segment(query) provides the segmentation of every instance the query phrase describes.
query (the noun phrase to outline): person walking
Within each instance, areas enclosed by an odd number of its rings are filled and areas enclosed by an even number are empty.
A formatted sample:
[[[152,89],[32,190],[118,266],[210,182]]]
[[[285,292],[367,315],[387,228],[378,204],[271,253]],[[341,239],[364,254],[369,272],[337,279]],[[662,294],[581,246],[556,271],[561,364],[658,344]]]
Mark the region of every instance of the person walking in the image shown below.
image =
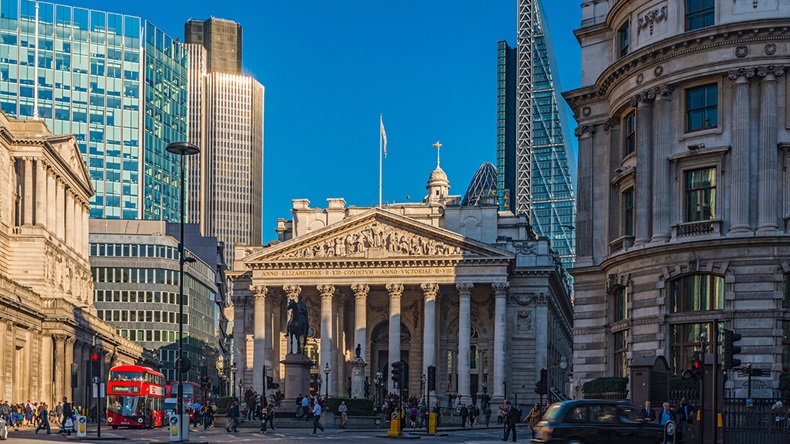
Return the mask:
[[[51,434],[51,430],[49,420],[49,412],[46,404],[42,403],[39,410],[38,415],[39,421],[35,432],[37,434],[39,430],[46,430],[47,434]]]
[[[670,421],[677,423],[676,418],[674,412],[670,408],[669,402],[664,402],[662,406],[663,410],[660,416],[660,424],[663,425]]]
[[[71,403],[68,402],[66,397],[63,397],[63,403],[62,401],[63,409],[63,419],[59,433],[63,434],[64,433],[70,436],[74,428],[73,419],[73,411]]]
[[[343,430],[347,427],[348,417],[348,408],[345,401],[342,401],[341,405],[338,408],[338,412],[340,413],[341,417],[341,422],[340,426]]]
[[[687,398],[684,397],[676,409],[675,414],[678,419],[678,440],[681,444],[690,437],[690,427],[693,421],[693,407],[688,404]]]
[[[204,407],[203,412],[203,422],[204,430],[208,429],[211,426],[213,422],[213,408],[211,404],[207,402],[207,405]]]
[[[484,409],[483,411],[483,415],[485,419],[485,424],[486,428],[488,428],[490,423],[490,419],[492,414],[492,412],[490,408],[490,405],[486,404]]]
[[[274,404],[270,403],[269,403],[267,407],[265,416],[263,417],[264,421],[264,422],[268,422],[272,430],[276,430],[276,429],[273,423],[273,419],[275,415],[274,408]]]
[[[462,424],[462,428],[466,428],[466,423],[469,412],[468,408],[464,405],[462,404],[460,408],[460,412],[459,412],[461,419]]]
[[[240,421],[240,414],[239,405],[238,401],[234,400],[231,405],[228,411],[228,415],[230,419],[230,423],[226,429],[227,432],[238,432],[237,426]]]
[[[320,429],[323,435],[324,432],[324,427],[320,423],[320,419],[322,412],[322,408],[320,403],[318,399],[314,399],[313,416],[314,414],[313,423],[313,430],[312,434],[316,434],[316,429]]]
[[[542,416],[542,411],[539,403],[536,403],[532,409],[524,420],[528,422],[528,426],[532,432],[532,437],[535,438],[535,432],[534,430],[538,423],[539,423]]]
[[[306,394],[303,398],[302,396],[301,405],[301,416],[298,416],[297,419],[301,419],[303,416],[305,419],[305,421],[309,420],[309,414],[310,408],[309,410],[310,401],[307,395]]]
[[[516,431],[516,424],[520,418],[519,417],[519,410],[512,406],[509,401],[505,401],[504,408],[505,413],[504,420],[505,424],[503,441],[507,441],[510,435],[511,431],[513,435],[512,442],[517,442]]]
[[[428,411],[428,407],[424,404],[421,404],[419,412],[420,419],[419,428],[421,428],[426,427]]]
[[[63,407],[60,401],[58,403],[55,408],[55,413],[57,417],[57,423],[59,427],[61,423],[63,416]]]

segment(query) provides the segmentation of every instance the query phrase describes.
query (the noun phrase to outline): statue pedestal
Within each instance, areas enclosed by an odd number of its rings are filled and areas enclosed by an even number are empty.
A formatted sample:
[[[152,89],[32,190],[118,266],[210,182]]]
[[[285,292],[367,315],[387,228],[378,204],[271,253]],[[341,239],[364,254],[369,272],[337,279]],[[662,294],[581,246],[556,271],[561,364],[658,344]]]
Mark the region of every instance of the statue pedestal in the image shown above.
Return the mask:
[[[309,358],[302,354],[289,353],[281,362],[285,367],[285,390],[284,392],[286,400],[295,400],[299,394],[305,395],[309,394],[310,380],[310,369],[313,363]]]
[[[351,382],[352,382],[351,396],[354,398],[364,398],[365,367],[367,365],[361,357],[357,356],[350,363],[352,370]]]

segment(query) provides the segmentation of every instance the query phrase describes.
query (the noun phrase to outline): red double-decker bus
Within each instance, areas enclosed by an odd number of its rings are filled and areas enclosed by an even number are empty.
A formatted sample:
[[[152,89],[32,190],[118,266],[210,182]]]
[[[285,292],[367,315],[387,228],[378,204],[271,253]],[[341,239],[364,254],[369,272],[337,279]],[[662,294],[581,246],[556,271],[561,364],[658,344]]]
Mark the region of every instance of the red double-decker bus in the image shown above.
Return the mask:
[[[164,375],[147,367],[131,365],[124,365],[111,368],[107,388],[107,424],[114,429],[120,426],[133,427],[162,427],[165,423],[164,413],[165,385]]]

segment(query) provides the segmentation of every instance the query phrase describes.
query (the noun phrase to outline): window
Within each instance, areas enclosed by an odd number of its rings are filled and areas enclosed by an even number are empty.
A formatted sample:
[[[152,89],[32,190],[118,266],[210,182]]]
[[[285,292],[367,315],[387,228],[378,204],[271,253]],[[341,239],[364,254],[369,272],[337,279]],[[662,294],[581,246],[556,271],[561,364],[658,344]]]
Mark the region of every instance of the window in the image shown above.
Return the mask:
[[[634,236],[634,191],[632,187],[623,193],[623,235],[628,236]]]
[[[695,353],[699,352],[706,353],[711,353],[710,334],[710,323],[689,324],[679,324],[671,326],[671,332],[672,336],[671,341],[671,358],[670,367],[673,369],[685,369],[689,368]],[[721,345],[724,339],[719,337],[719,353],[722,354]],[[719,331],[724,332],[724,324],[719,322]]]
[[[718,84],[711,84],[689,89],[686,92],[686,131],[690,132],[718,127]]]
[[[686,207],[685,222],[691,222],[702,221],[715,219],[716,215],[715,207],[716,201],[716,168],[704,168],[686,172]]]
[[[621,321],[628,318],[628,292],[627,287],[623,286],[618,288],[614,293],[614,309],[613,311],[614,315],[613,322]]]
[[[630,52],[630,24],[627,20],[619,29],[617,33],[618,42],[617,44],[619,57],[622,57],[626,55]]]
[[[685,0],[686,31],[690,31],[711,26],[714,24],[715,0]]]
[[[626,372],[628,367],[627,362],[628,336],[628,330],[614,332],[614,347],[613,376],[620,377],[626,377]]]
[[[624,150],[623,157],[627,156],[632,153],[636,151],[636,115],[635,111],[631,111],[630,113],[625,116],[624,123],[625,136],[624,143]]]
[[[695,311],[720,310],[724,308],[724,279],[719,276],[707,274],[695,274],[682,277],[672,282],[670,288],[672,300],[671,305],[673,313]]]

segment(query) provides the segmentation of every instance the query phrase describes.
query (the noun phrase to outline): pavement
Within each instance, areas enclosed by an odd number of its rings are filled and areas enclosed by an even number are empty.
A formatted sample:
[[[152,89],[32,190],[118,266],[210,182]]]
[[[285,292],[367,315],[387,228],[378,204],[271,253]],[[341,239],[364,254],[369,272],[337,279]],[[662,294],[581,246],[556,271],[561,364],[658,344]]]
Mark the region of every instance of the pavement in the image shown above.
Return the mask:
[[[394,439],[386,436],[386,429],[365,430],[343,429],[327,429],[325,433],[311,434],[312,429],[288,429],[280,428],[263,433],[251,428],[239,429],[239,433],[228,433],[222,428],[210,428],[206,430],[201,429],[190,429],[190,442],[195,444],[256,443],[274,443],[279,442],[290,443],[294,441],[314,442],[319,441],[353,441],[369,443],[392,443]],[[9,431],[8,442],[16,444],[32,444],[46,442],[79,443],[100,443],[113,442],[124,443],[169,444],[169,428],[149,429],[102,429],[101,438],[97,436],[95,425],[89,425],[88,438],[78,439],[74,433],[71,437],[58,435],[54,429],[52,435],[35,434],[33,428],[23,428],[18,431]],[[501,443],[502,430],[498,425],[489,428],[479,427],[460,429],[441,428],[436,436],[427,435],[425,431],[405,429],[403,437],[423,443],[455,443],[478,444]],[[525,428],[519,430],[520,442],[529,442],[530,431]]]

